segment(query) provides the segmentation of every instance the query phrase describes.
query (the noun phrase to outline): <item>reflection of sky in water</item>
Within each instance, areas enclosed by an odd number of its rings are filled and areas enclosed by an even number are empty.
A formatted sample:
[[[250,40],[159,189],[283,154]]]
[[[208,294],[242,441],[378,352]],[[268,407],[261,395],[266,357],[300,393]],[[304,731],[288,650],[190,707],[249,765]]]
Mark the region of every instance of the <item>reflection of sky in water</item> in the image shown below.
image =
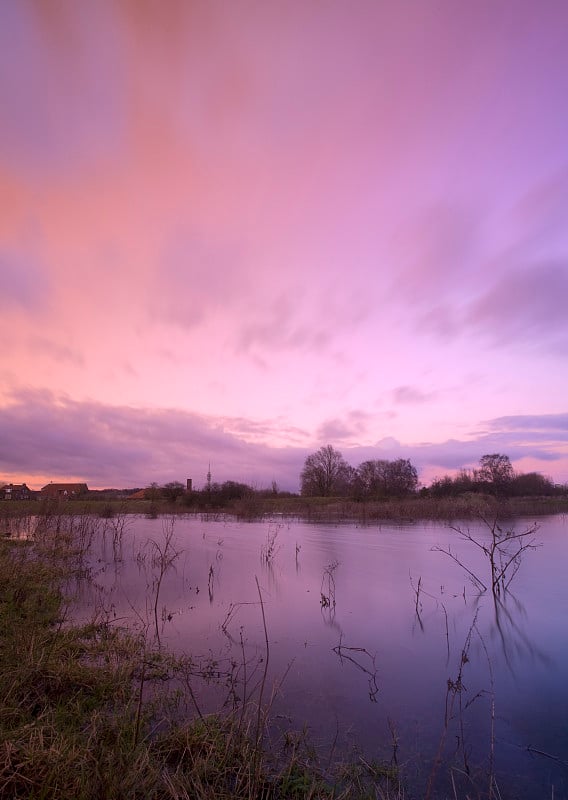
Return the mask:
[[[508,783],[521,774],[524,798],[555,787],[556,796],[566,796],[567,769],[551,759],[526,753],[527,745],[568,762],[568,688],[564,677],[568,660],[568,585],[564,576],[567,550],[566,523],[560,517],[544,519],[537,535],[542,547],[527,553],[504,604],[496,606],[488,593],[480,598],[458,565],[431,547],[450,544],[473,571],[485,575],[488,570],[480,550],[459,540],[456,534],[441,524],[370,527],[313,525],[305,523],[244,523],[177,519],[174,534],[179,556],[160,587],[159,614],[165,608],[161,638],[170,648],[195,654],[224,653],[239,658],[241,634],[250,658],[259,658],[265,647],[255,575],[262,589],[270,641],[270,681],[285,680],[274,701],[273,712],[289,717],[296,728],[307,722],[315,740],[327,746],[339,731],[339,743],[356,742],[370,755],[390,755],[389,719],[399,735],[399,758],[429,760],[435,755],[443,728],[448,679],[457,680],[463,646],[475,617],[476,622],[463,671],[462,706],[479,696],[462,714],[470,765],[485,763],[490,749],[490,690],[495,683],[496,764]],[[97,603],[113,614],[153,621],[155,568],[149,538],[161,543],[164,536],[162,521],[138,519],[129,526],[122,545],[123,562],[115,569],[110,536],[97,564],[96,582],[102,589],[85,590],[85,614]],[[324,570],[335,562],[335,607],[320,607]],[[446,738],[447,754],[457,747],[458,720],[452,721]],[[275,556],[268,566],[260,556],[270,536],[275,535]],[[415,590],[421,578],[420,621],[415,614]],[[357,663],[333,651],[339,645],[363,650],[345,650]],[[380,691],[371,702],[373,676]],[[220,629],[229,614],[225,633]]]

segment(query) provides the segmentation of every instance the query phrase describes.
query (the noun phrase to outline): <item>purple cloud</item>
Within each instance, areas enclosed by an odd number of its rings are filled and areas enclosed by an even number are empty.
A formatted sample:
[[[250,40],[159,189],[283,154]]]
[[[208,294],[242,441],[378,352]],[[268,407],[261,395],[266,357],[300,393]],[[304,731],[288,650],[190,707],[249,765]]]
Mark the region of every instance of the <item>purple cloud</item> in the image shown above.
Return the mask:
[[[421,404],[430,401],[433,397],[433,393],[425,393],[413,386],[399,386],[393,390],[393,399],[396,404]]]
[[[519,433],[529,431],[534,435],[540,432],[555,432],[555,434],[568,434],[568,413],[562,413],[560,414],[522,415],[502,416],[489,421],[487,424],[490,428],[506,431],[518,431]]]
[[[7,472],[20,472],[58,477],[74,476],[98,486],[143,486],[155,481],[160,483],[192,477],[198,487],[210,462],[215,480],[240,480],[262,486],[269,485],[274,478],[283,486],[297,488],[303,453],[289,448],[271,448],[261,444],[251,444],[226,431],[221,421],[187,412],[113,407],[91,402],[79,402],[55,396],[48,392],[19,392],[10,405],[0,409],[0,468]]]
[[[197,488],[202,485],[210,462],[214,480],[240,480],[262,488],[275,480],[282,489],[298,491],[300,473],[306,456],[320,445],[275,447],[241,438],[243,434],[252,439],[270,431],[270,423],[254,423],[238,418],[217,419],[183,411],[106,406],[92,402],[78,402],[46,392],[28,391],[14,395],[10,404],[0,409],[0,467],[6,474],[15,473],[40,476],[83,479],[93,486],[145,486],[154,481],[160,483],[192,477]],[[341,446],[341,439],[365,424],[367,416],[355,410],[345,421],[331,420],[320,429],[319,434],[329,433],[329,442],[340,447],[346,460],[355,467],[366,459],[387,459],[408,458],[421,470],[436,468],[451,470],[476,464],[485,452],[504,452],[514,461],[527,457],[552,463],[565,457],[557,446],[568,441],[568,414],[531,417],[506,417],[490,420],[485,431],[467,441],[451,439],[440,443],[403,444],[392,438],[385,438],[370,446]],[[296,429],[290,428],[291,442]]]
[[[359,437],[365,439],[369,423],[374,419],[373,415],[360,410],[352,410],[346,413],[344,417],[331,419],[327,420],[318,427],[316,434],[317,440],[323,443],[334,442],[341,442]]]

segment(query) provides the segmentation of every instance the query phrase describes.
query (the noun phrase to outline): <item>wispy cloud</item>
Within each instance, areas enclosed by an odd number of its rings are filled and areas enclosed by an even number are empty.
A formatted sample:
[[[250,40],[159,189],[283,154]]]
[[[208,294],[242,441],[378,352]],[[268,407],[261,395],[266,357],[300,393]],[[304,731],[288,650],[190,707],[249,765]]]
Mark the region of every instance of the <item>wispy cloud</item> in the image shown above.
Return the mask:
[[[542,263],[510,270],[500,277],[494,285],[469,306],[465,318],[465,324],[479,334],[486,336],[491,341],[499,344],[515,342],[532,343],[540,346],[568,339],[568,316],[566,312],[566,299],[568,295],[568,254],[565,262],[556,264]]]
[[[316,434],[316,439],[322,442],[351,443],[366,437],[371,416],[364,412],[355,410],[347,413],[343,417],[330,419],[322,423],[318,428]]]
[[[246,298],[250,296],[252,289],[246,263],[236,243],[223,245],[214,235],[208,236],[197,230],[178,230],[166,244],[155,275],[151,295],[150,315],[156,310],[162,320],[179,325],[183,328],[192,329],[208,320],[213,321],[219,316],[225,319],[239,313],[246,305]]]
[[[48,300],[48,281],[46,277],[45,267],[36,260],[19,252],[0,248],[0,310],[6,311],[15,310],[30,312],[36,312],[46,307]]]
[[[31,336],[28,340],[28,346],[29,350],[60,363],[68,363],[79,367],[84,366],[85,362],[83,356],[73,348],[66,345],[62,345],[46,337],[36,336]]]
[[[395,404],[420,404],[432,401],[434,394],[430,392],[424,392],[417,387],[405,385],[395,388],[392,393]]]
[[[120,146],[124,110],[122,106],[125,74],[118,49],[117,29],[102,7],[83,6],[80,15],[70,12],[70,6],[47,10],[40,4],[24,4],[19,6],[9,5],[3,8],[0,29],[0,95],[2,107],[10,112],[4,114],[0,131],[0,151],[25,172],[35,169],[44,175],[58,173],[96,160]],[[17,59],[17,52],[26,51],[25,59]],[[14,81],[13,66],[18,61],[17,77]],[[105,59],[98,58],[103,47]]]
[[[510,431],[517,431],[519,434],[528,433],[535,435],[542,432],[556,435],[559,434],[568,434],[568,413],[559,413],[561,414],[519,415],[503,416],[490,420],[486,423],[489,428],[493,430]]]

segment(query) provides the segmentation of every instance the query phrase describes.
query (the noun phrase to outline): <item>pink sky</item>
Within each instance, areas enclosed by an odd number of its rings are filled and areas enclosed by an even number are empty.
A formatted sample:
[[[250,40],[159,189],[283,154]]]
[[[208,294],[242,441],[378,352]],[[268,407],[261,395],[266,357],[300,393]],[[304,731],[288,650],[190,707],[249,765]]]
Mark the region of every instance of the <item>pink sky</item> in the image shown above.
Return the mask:
[[[356,2],[153,2],[149,0],[21,2],[0,6],[0,480],[41,485],[49,480],[81,479],[93,487],[141,486],[192,477],[199,488],[210,461],[214,480],[232,479],[296,490],[305,455],[330,442],[355,466],[366,458],[411,458],[423,480],[475,463],[485,452],[507,452],[518,470],[536,469],[563,483],[568,481],[568,7],[564,1],[360,0]]]

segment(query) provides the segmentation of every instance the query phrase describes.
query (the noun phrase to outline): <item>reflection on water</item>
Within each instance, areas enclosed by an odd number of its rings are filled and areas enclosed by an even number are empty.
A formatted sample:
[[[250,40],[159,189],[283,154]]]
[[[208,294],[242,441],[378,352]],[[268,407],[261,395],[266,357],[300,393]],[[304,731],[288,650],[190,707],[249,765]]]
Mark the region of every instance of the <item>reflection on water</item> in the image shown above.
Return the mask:
[[[568,550],[567,525],[561,516],[543,520],[537,535],[542,547],[526,554],[509,591],[497,596],[479,591],[460,567],[438,551],[449,547],[478,576],[486,569],[483,551],[442,524],[372,527],[316,525],[299,522],[245,523],[180,518],[175,521],[136,519],[115,534],[101,536],[91,569],[92,580],[79,586],[81,612],[85,618],[102,614],[154,632],[169,649],[193,654],[204,663],[227,664],[242,677],[249,666],[248,691],[266,668],[263,619],[256,579],[259,583],[270,645],[269,683],[279,687],[272,701],[274,718],[284,718],[300,730],[307,723],[315,745],[344,749],[356,746],[369,758],[387,758],[394,753],[405,768],[411,788],[421,796],[452,779],[464,797],[475,785],[488,794],[530,797],[568,797],[568,685],[564,677],[568,660],[568,585],[564,573]],[[199,700],[205,710],[216,701],[214,690],[204,687]],[[470,524],[472,532],[480,541],[487,532]]]

